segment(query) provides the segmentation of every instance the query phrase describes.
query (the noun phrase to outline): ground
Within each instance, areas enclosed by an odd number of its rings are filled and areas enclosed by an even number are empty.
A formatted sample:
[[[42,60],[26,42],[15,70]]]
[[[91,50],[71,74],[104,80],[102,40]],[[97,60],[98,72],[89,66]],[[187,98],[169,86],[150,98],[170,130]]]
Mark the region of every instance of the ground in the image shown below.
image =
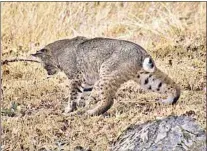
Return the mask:
[[[142,3],[136,3],[118,2],[114,3],[106,2],[91,2],[85,3],[77,2],[69,3],[63,2],[41,3],[37,2],[23,3],[13,3],[5,2],[1,4],[1,16],[2,60],[20,57],[27,58],[30,54],[35,52],[49,43],[59,39],[70,38],[77,36],[85,36],[90,38],[97,37],[108,37],[129,40],[141,45],[153,56],[157,66],[181,86],[182,93],[177,105],[173,106],[167,106],[158,104],[155,100],[159,97],[157,94],[141,91],[137,85],[132,81],[130,81],[121,87],[117,94],[114,104],[110,110],[104,115],[92,117],[86,116],[64,116],[62,113],[63,103],[68,94],[67,88],[69,83],[64,73],[60,72],[56,75],[48,77],[41,64],[28,62],[24,62],[10,63],[1,67],[2,75],[2,84],[3,96],[1,104],[2,134],[2,149],[11,151],[20,150],[71,150],[78,145],[97,151],[108,150],[111,143],[131,124],[140,123],[165,117],[169,115],[186,115],[194,117],[199,125],[205,129],[206,123],[206,57],[206,4],[201,2],[163,3],[158,2]]]

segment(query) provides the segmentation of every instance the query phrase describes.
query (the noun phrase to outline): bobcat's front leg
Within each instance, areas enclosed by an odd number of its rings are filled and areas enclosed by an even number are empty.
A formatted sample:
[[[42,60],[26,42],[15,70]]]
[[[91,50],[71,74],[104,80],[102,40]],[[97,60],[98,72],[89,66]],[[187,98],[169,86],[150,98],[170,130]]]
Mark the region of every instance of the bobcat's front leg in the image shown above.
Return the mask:
[[[89,97],[92,90],[93,90],[93,86],[85,84],[86,83],[81,80],[72,80],[70,85],[69,92],[68,104],[65,109],[65,113],[73,112],[73,111],[77,109],[77,107],[84,107],[87,103],[86,101],[88,97]]]
[[[73,112],[73,111],[77,109],[77,103],[78,97],[79,99],[82,92],[81,85],[81,81],[79,80],[72,80],[70,84],[69,90],[69,94],[68,103],[66,107],[65,108],[65,113]]]

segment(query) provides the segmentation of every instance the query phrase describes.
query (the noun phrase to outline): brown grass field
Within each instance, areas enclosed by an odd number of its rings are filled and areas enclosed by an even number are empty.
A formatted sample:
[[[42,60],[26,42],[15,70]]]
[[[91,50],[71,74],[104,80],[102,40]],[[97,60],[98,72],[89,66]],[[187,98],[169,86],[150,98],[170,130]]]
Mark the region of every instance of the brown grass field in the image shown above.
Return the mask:
[[[75,146],[80,145],[86,148],[90,148],[94,151],[105,151],[109,150],[110,145],[129,125],[140,123],[165,117],[171,115],[184,115],[192,116],[202,128],[206,127],[206,59],[206,3],[201,2],[124,2],[43,2],[3,2],[1,6],[1,24],[2,60],[22,57],[27,58],[30,54],[35,52],[49,43],[59,39],[70,38],[77,36],[85,36],[90,38],[97,37],[108,37],[129,40],[134,42],[145,48],[153,57],[158,67],[165,72],[175,81],[181,86],[182,92],[181,97],[176,106],[168,106],[157,104],[155,100],[160,96],[153,93],[140,91],[139,87],[132,81],[128,82],[119,89],[113,107],[104,115],[92,117],[84,116],[64,116],[62,113],[62,102],[67,96],[67,86],[69,82],[64,73],[60,72],[57,74],[48,78],[46,72],[40,64],[31,62],[17,62],[2,66],[2,83],[3,95],[1,112],[2,126],[2,144],[1,149],[5,151],[60,151],[61,149],[67,151],[72,151]]]

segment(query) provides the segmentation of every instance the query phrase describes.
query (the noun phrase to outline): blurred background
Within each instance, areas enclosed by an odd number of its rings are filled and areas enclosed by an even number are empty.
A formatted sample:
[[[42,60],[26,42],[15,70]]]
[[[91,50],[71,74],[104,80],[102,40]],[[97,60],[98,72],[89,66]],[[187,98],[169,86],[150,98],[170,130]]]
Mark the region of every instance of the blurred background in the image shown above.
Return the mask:
[[[203,2],[165,2],[112,2],[53,2],[49,3],[35,2],[14,2],[12,3],[2,3],[2,10],[1,14],[2,24],[2,34],[3,58],[8,57],[7,53],[9,53],[10,49],[21,49],[21,51],[13,50],[10,55],[20,55],[29,51],[35,51],[49,43],[59,39],[70,38],[77,36],[96,37],[107,37],[131,40],[138,43],[146,49],[154,50],[154,51],[160,48],[163,49],[178,45],[179,42],[186,41],[181,45],[185,49],[192,44],[198,46],[205,41],[206,31],[205,29],[206,25],[206,4]]]

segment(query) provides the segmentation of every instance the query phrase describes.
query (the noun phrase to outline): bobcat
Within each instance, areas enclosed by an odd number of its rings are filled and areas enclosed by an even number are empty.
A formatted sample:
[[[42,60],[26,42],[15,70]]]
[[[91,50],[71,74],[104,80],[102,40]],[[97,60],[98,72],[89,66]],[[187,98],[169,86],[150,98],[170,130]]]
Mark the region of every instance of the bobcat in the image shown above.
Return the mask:
[[[168,104],[175,104],[180,96],[180,89],[173,80],[156,67],[155,63],[151,56],[140,46],[134,43],[129,41],[104,38],[87,39],[86,37],[74,37],[76,38],[56,41],[46,46],[42,49],[36,52],[33,56],[41,58],[43,65],[49,75],[52,75],[56,73],[61,69],[71,81],[69,92],[68,104],[64,111],[67,113],[71,112],[77,109],[77,106],[85,106],[85,102],[81,101],[84,95],[90,91],[90,95],[86,103],[88,106],[91,102],[96,103],[96,107],[87,110],[87,114],[92,115],[99,115],[107,111],[112,106],[114,97],[116,92],[121,85],[129,80],[133,80],[143,88],[149,90],[163,94],[164,94],[168,97],[161,102]]]

